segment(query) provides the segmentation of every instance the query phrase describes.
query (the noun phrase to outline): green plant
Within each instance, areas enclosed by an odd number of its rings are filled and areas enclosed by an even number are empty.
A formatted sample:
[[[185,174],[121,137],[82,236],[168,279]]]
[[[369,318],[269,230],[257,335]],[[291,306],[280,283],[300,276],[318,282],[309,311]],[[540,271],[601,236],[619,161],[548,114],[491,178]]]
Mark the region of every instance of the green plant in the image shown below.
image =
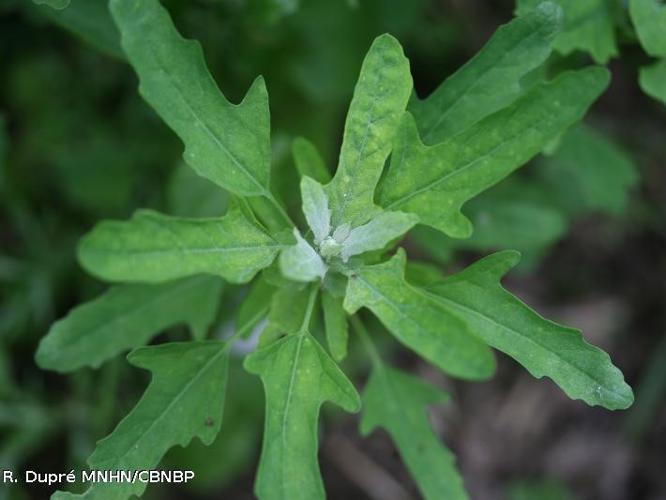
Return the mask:
[[[348,113],[338,167],[333,178],[314,147],[303,138],[294,143],[293,151],[300,182],[302,214],[289,213],[270,185],[271,153],[268,97],[264,80],[257,78],[239,105],[228,103],[207,70],[199,44],[182,38],[157,0],[112,0],[110,6],[127,58],[140,77],[140,93],[185,143],[185,161],[199,174],[230,194],[229,209],[223,216],[199,219],[167,216],[146,209],[126,221],[100,222],[79,244],[79,261],[93,276],[118,284],[98,299],[78,307],[54,325],[36,352],[40,367],[66,372],[99,364],[131,348],[128,360],[154,376],[142,399],[110,435],[99,443],[88,464],[94,469],[127,470],[154,468],[171,446],[185,445],[195,437],[209,445],[222,427],[229,353],[235,342],[248,337],[262,319],[268,318],[257,349],[245,358],[244,369],[261,377],[266,397],[264,443],[256,483],[257,496],[267,499],[321,498],[325,496],[316,458],[319,408],[327,400],[352,413],[362,409],[361,430],[366,433],[379,426],[388,431],[426,498],[466,498],[452,454],[438,441],[426,418],[425,406],[446,401],[446,394],[413,376],[390,367],[375,349],[363,309],[369,310],[398,341],[451,376],[469,380],[486,380],[496,369],[491,347],[510,355],[536,377],[549,376],[569,397],[610,409],[626,409],[633,401],[632,391],[606,353],[586,343],[579,332],[545,320],[500,285],[501,277],[520,260],[517,251],[493,253],[459,273],[444,278],[438,269],[408,260],[404,249],[393,248],[417,223],[458,239],[472,235],[472,223],[461,213],[461,206],[526,163],[577,122],[609,83],[606,69],[594,67],[565,72],[546,82],[533,75],[548,57],[561,23],[561,9],[546,1],[500,29],[480,52],[424,101],[413,96],[409,64],[397,40],[389,35],[378,36],[365,58]],[[237,313],[235,333],[226,339],[206,339],[224,286],[252,283]],[[346,357],[350,324],[373,365],[362,398],[337,364]],[[81,495],[86,498],[123,498],[144,492],[144,483],[96,483]],[[161,329],[183,321],[191,327],[193,340],[144,347]],[[317,339],[319,309],[330,354]],[[56,499],[77,496],[58,492]]]

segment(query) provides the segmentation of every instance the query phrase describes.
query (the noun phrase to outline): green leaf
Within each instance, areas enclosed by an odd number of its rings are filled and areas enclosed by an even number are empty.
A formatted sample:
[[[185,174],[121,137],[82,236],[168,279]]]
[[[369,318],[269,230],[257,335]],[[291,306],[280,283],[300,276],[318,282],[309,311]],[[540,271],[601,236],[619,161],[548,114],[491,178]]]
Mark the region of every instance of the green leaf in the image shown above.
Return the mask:
[[[612,410],[627,408],[633,403],[633,395],[631,389],[624,381],[622,373],[614,366],[606,353],[585,342],[578,330],[564,327],[543,318],[503,288],[499,282],[502,276],[520,260],[519,253],[505,250],[482,259],[463,271],[446,279],[442,283],[428,287],[428,292],[436,296],[442,307],[466,321],[471,331],[490,345],[514,358],[537,378],[548,376],[571,398],[580,399],[591,405],[600,405]]]
[[[544,62],[551,53],[551,42],[560,29],[562,12],[553,2],[544,2],[522,16],[499,28],[485,46],[461,68],[448,78],[430,95],[425,100],[411,99],[408,109],[414,116],[424,143],[429,145],[439,143],[465,130],[483,118],[505,107],[515,100],[524,90],[521,79]]]
[[[268,345],[277,338],[284,336],[288,332],[292,333],[297,332],[302,324],[306,314],[309,300],[309,291],[307,287],[288,286],[283,288],[278,289],[272,298],[268,316],[268,323],[261,336],[260,341],[260,347]]]
[[[561,74],[555,80],[537,85],[511,105],[479,122],[464,132],[443,143],[431,147],[423,145],[418,138],[416,127],[410,115],[406,114],[396,141],[391,163],[379,186],[378,203],[388,210],[400,210],[417,214],[421,223],[432,226],[450,236],[458,238],[470,237],[472,230],[471,222],[459,211],[464,203],[500,180],[535,156],[552,140],[581,118],[591,104],[608,85],[609,77],[606,69],[595,67]]]
[[[213,320],[219,303],[222,283],[219,278],[208,276],[198,276],[157,285],[145,285],[135,284],[113,287],[96,299],[73,309],[66,317],[56,322],[42,340],[36,354],[36,361],[41,368],[65,372],[71,372],[85,366],[96,368],[109,359],[124,351],[146,344],[152,337],[166,328],[182,322],[189,324],[195,339],[202,339]]]
[[[454,455],[442,445],[439,438],[432,430],[426,411],[427,405],[444,403],[448,400],[448,396],[437,388],[408,374],[380,365],[374,368],[362,395],[363,411],[361,426],[361,433],[367,436],[375,427],[382,427],[389,433],[407,467],[416,481],[422,494],[428,500],[456,500],[468,498],[459,473],[456,468]]]
[[[140,93],[181,139],[185,145],[184,158],[198,173],[233,193],[244,196],[269,196],[270,146],[270,133],[268,97],[263,79],[256,80],[241,103],[237,105],[231,104],[221,93],[206,66],[200,45],[196,42],[182,38],[174,26],[167,11],[155,0],[110,0],[110,9],[121,34],[122,47],[140,79]]]
[[[294,281],[305,282],[312,281],[323,278],[327,271],[327,266],[319,255],[314,249],[300,234],[298,230],[294,227],[293,234],[296,239],[295,245],[284,248],[280,254],[279,261],[280,269],[283,275],[287,278]]]
[[[597,63],[603,64],[607,63],[609,59],[618,55],[614,24],[615,11],[617,4],[615,0],[557,0],[557,4],[561,7],[564,13],[564,23],[562,31],[556,38],[553,47],[565,56],[576,50],[581,50],[589,53]],[[520,14],[534,8],[542,0],[517,0],[518,7],[517,12]]]
[[[366,222],[375,210],[374,192],[385,162],[391,150],[392,141],[409,98],[412,86],[409,64],[398,41],[386,34],[376,38],[364,60],[347,116],[338,167],[334,178],[327,186],[332,213],[332,226],[336,227],[345,222],[355,226]]]
[[[615,142],[593,129],[584,125],[580,125],[571,129],[563,136],[557,149],[554,154],[544,159],[544,165],[539,169],[539,173],[554,198],[565,212],[574,214],[586,211],[599,210],[619,215],[625,211],[630,188],[638,182],[637,170],[632,160]]]
[[[666,4],[661,0],[629,0],[629,11],[639,39],[643,47],[648,54],[655,57],[666,57]]]
[[[276,288],[269,283],[262,275],[252,285],[250,290],[238,309],[238,314],[236,320],[236,331],[241,333],[242,338],[248,338],[254,329],[268,314],[272,298],[276,292]]]
[[[33,0],[34,3],[38,5],[46,5],[52,8],[57,10],[61,10],[66,8],[70,5],[70,0]]]
[[[263,447],[255,487],[256,495],[263,500],[309,500],[324,499],[325,495],[317,461],[318,443],[318,420],[320,407],[325,400],[332,402],[349,412],[357,412],[360,408],[359,397],[354,387],[325,351],[309,333],[289,335],[255,352],[246,358],[244,366],[249,371],[261,377],[266,395],[266,412]]]
[[[108,7],[108,0],[75,0],[69,1],[56,0],[56,2],[42,2],[52,4],[59,1],[63,4],[70,4],[62,10],[42,9],[42,13],[55,23],[78,36],[99,50],[118,59],[124,59],[124,54],[120,45],[120,35],[111,17]]]
[[[300,183],[302,202],[302,209],[309,226],[314,236],[315,244],[319,245],[329,234],[331,229],[330,223],[331,213],[328,203],[328,198],[321,184],[307,176],[303,176]]]
[[[493,374],[495,367],[494,359],[491,351],[484,343],[470,333],[459,319],[441,306],[424,291],[406,282],[404,276],[406,259],[404,251],[400,251],[390,260],[381,264],[363,267],[350,275],[344,305],[349,314],[353,314],[361,307],[366,307],[372,311],[398,340],[447,373],[464,379],[486,379]]]
[[[153,378],[144,395],[131,412],[123,419],[109,436],[100,441],[88,461],[91,470],[126,471],[137,471],[155,469],[166,452],[173,446],[185,446],[196,436],[206,445],[211,444],[220,430],[226,385],[228,365],[228,356],[225,344],[218,342],[197,342],[174,343],[137,349],[127,357],[133,365],[152,371]],[[124,482],[94,483],[84,494],[55,493],[54,500],[81,498],[90,499],[123,500],[133,495],[141,495],[145,488],[145,482]]]
[[[347,356],[348,334],[348,326],[346,314],[343,308],[343,301],[342,297],[336,297],[327,290],[322,290],[322,305],[326,337],[326,340],[333,359],[337,362],[341,361]]]
[[[641,68],[639,75],[639,82],[642,90],[648,95],[666,104],[666,59],[662,59],[653,65]]]
[[[348,236],[342,241],[341,258],[345,262],[352,256],[373,250],[382,249],[390,242],[401,236],[414,226],[418,221],[418,217],[411,214],[400,212],[393,212],[383,211],[374,217],[367,223],[361,226],[356,227],[350,231]]]
[[[170,214],[185,217],[216,217],[226,213],[229,203],[230,195],[208,180],[200,176],[184,162],[180,162],[173,172],[167,184],[167,201]]]
[[[309,141],[302,137],[296,137],[292,144],[292,152],[297,170],[302,177],[307,176],[315,180],[321,184],[327,184],[331,179],[331,175],[323,159],[320,155],[315,146]]]
[[[269,265],[282,245],[251,222],[237,209],[220,218],[192,219],[166,216],[150,210],[138,210],[129,221],[104,221],[96,225],[92,231],[82,238],[79,248],[79,259],[83,267],[92,274],[108,281],[147,282],[161,282],[201,273],[218,275],[233,283],[247,282],[261,269]]]

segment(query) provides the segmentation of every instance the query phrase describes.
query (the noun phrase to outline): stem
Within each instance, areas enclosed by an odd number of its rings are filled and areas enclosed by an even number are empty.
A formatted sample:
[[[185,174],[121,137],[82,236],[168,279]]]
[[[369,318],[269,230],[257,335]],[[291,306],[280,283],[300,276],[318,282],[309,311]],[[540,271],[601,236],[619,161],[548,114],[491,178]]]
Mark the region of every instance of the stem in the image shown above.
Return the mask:
[[[373,366],[378,369],[382,368],[383,364],[381,357],[370,336],[365,326],[357,314],[351,316],[350,321],[353,327],[357,333],[369,355]]]
[[[298,333],[300,335],[307,333],[311,319],[316,297],[318,293],[319,287],[316,282],[312,287],[308,300],[306,312],[302,323]]]

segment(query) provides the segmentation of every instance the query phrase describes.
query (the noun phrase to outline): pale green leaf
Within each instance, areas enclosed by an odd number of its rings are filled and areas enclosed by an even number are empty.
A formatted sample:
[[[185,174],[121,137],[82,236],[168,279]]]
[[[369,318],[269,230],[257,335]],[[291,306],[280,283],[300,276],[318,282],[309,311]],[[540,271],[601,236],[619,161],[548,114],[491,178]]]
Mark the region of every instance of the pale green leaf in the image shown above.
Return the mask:
[[[392,141],[407,103],[412,87],[409,64],[398,41],[390,35],[385,34],[375,39],[363,63],[347,117],[338,167],[333,180],[327,186],[332,212],[332,225],[336,227],[346,221],[354,226],[367,222],[374,210],[374,192],[385,162],[391,150]]]
[[[343,308],[343,301],[342,297],[335,297],[332,293],[327,290],[322,290],[322,305],[326,338],[329,349],[334,360],[338,362],[342,361],[347,355],[348,335],[348,326],[346,314]]]
[[[302,202],[302,209],[309,226],[313,233],[315,244],[319,245],[329,234],[331,229],[330,223],[331,213],[328,202],[328,197],[325,192],[323,186],[316,181],[309,177],[303,176],[300,183]]]
[[[315,250],[300,234],[298,230],[294,227],[293,232],[297,244],[284,248],[281,252],[279,259],[280,270],[285,277],[292,280],[302,282],[312,281],[323,278],[327,271],[327,266],[319,255]]]
[[[662,59],[653,65],[641,68],[639,75],[639,82],[642,90],[648,95],[666,104],[666,59]]]
[[[196,436],[206,445],[211,444],[218,433],[221,425],[228,366],[227,348],[222,342],[199,342],[171,343],[154,347],[146,347],[135,350],[127,357],[133,365],[152,371],[153,378],[144,395],[131,412],[123,419],[109,436],[100,441],[88,461],[91,470],[108,471],[137,471],[155,469],[166,452],[173,446],[186,446]],[[87,499],[124,500],[132,495],[141,495],[147,483],[137,482],[96,482],[84,493],[80,495],[59,492],[52,498],[59,500],[82,498]]]
[[[606,353],[584,341],[580,331],[558,325],[543,318],[503,288],[499,282],[502,276],[519,261],[519,253],[512,251],[504,251],[489,256],[477,262],[463,271],[446,279],[442,283],[428,287],[428,292],[437,298],[442,307],[466,321],[470,331],[493,347],[513,357],[537,378],[548,376],[571,398],[580,399],[591,405],[600,405],[610,409],[625,409],[633,403],[633,395],[631,389],[624,381],[622,373],[614,366]]]
[[[648,54],[655,57],[666,57],[666,4],[661,0],[629,0],[629,11],[639,39],[643,47]]]
[[[185,145],[184,159],[201,175],[234,193],[245,196],[269,196],[270,146],[270,133],[268,97],[263,79],[256,80],[241,103],[237,105],[231,104],[221,93],[206,66],[200,45],[196,42],[182,38],[174,26],[167,11],[155,0],[111,0],[110,6],[113,17],[121,33],[122,47],[139,77],[141,94],[181,139]]]
[[[170,326],[183,322],[189,325],[195,339],[202,339],[213,320],[219,303],[222,284],[221,279],[211,276],[196,276],[191,278],[155,285],[130,284],[113,287],[96,299],[75,308],[64,318],[56,322],[42,340],[36,354],[36,361],[41,368],[65,372],[70,372],[85,366],[96,367],[120,353],[146,344],[153,336]]]
[[[266,412],[263,447],[255,487],[256,495],[263,500],[311,500],[324,499],[325,495],[317,460],[318,446],[318,421],[320,406],[326,401],[332,402],[349,412],[357,412],[360,408],[360,400],[355,388],[324,350],[309,333],[289,335],[255,352],[246,358],[244,366],[250,372],[261,376],[266,396]]]
[[[460,500],[468,498],[459,473],[456,468],[454,455],[441,442],[438,436],[434,433],[428,420],[426,409],[428,405],[442,403],[448,400],[448,396],[435,387],[425,383],[415,377],[387,367],[380,365],[374,368],[362,395],[363,408],[361,431],[365,436],[378,426],[384,428],[390,435],[425,499],[430,500]]]
[[[415,124],[409,114],[405,114],[388,170],[379,186],[378,201],[386,210],[399,210],[417,214],[423,224],[429,225],[453,237],[462,238],[469,237],[472,232],[471,222],[459,211],[464,203],[500,180],[535,156],[552,140],[581,118],[587,109],[609,83],[608,71],[602,68],[595,67],[564,73],[551,82],[538,84],[511,105],[477,123],[466,131],[437,146],[425,146],[419,140]]]
[[[327,184],[331,179],[331,174],[315,146],[309,141],[302,137],[296,137],[292,144],[292,152],[297,170],[301,176],[309,176],[321,184]]]
[[[360,254],[368,251],[380,249],[384,247],[390,242],[401,236],[414,226],[418,221],[418,217],[411,214],[400,212],[392,212],[384,211],[373,217],[367,224],[353,228],[342,243],[341,256],[345,262],[352,256]]]
[[[618,6],[616,0],[557,0],[557,4],[562,8],[564,15],[564,24],[561,32],[556,38],[553,44],[554,48],[565,55],[577,50],[589,52],[595,61],[601,64],[607,63],[609,59],[618,55],[614,23],[615,10]],[[518,0],[518,13],[520,14],[533,8],[541,2],[541,0]]]
[[[486,379],[494,373],[495,362],[491,351],[481,340],[471,334],[458,318],[442,307],[423,290],[408,283],[404,280],[405,264],[405,253],[401,250],[390,260],[381,264],[363,267],[350,275],[344,305],[349,314],[353,314],[361,307],[366,307],[372,311],[398,340],[447,373],[464,379]]]
[[[233,283],[247,282],[261,269],[269,265],[282,245],[250,221],[237,209],[220,218],[192,219],[166,216],[150,210],[138,210],[129,221],[104,221],[96,225],[92,231],[82,238],[79,248],[79,259],[83,267],[92,274],[108,281],[151,282],[160,282],[201,273],[218,275]]]
[[[552,41],[561,26],[561,10],[551,2],[544,2],[522,16],[499,28],[485,46],[461,68],[448,78],[430,95],[425,100],[411,99],[408,109],[414,116],[424,143],[430,145],[441,142],[465,130],[481,119],[507,106],[524,91],[521,79],[544,62],[550,54]]]

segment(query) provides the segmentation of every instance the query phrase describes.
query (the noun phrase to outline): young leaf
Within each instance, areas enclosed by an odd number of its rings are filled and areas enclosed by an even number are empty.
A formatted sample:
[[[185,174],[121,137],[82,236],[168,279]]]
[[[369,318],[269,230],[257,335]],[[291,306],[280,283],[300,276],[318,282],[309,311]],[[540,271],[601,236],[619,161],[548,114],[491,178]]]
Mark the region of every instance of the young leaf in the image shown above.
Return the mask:
[[[342,243],[341,257],[345,263],[351,256],[363,253],[372,250],[380,249],[393,240],[401,236],[415,225],[418,221],[418,217],[413,215],[400,212],[393,212],[383,211],[376,216],[367,223],[352,229]]]
[[[639,39],[643,47],[648,54],[655,57],[666,57],[666,5],[660,0],[629,0],[629,11]]]
[[[292,152],[297,170],[302,177],[306,176],[310,177],[321,184],[327,184],[331,179],[331,175],[324,161],[321,157],[314,144],[302,137],[296,137],[292,144]]]
[[[189,325],[195,339],[202,339],[215,316],[223,283],[219,278],[208,276],[197,276],[157,285],[130,284],[113,287],[96,299],[73,309],[66,317],[55,323],[40,343],[35,357],[40,368],[66,372],[70,372],[85,366],[96,368],[109,359],[124,351],[144,345],[153,336],[168,327],[183,322]]]
[[[247,282],[261,269],[269,265],[282,245],[251,222],[238,210],[233,210],[220,218],[195,219],[171,217],[149,210],[138,210],[129,221],[104,221],[96,225],[92,231],[82,238],[79,248],[79,259],[83,267],[92,274],[108,281],[149,282],[160,282],[202,273],[219,275],[233,283]]]
[[[155,0],[110,0],[110,9],[121,34],[121,44],[140,81],[139,92],[181,139],[185,146],[184,160],[200,174],[233,193],[244,196],[269,196],[270,142],[268,95],[262,78],[256,80],[241,103],[234,106],[222,95],[206,66],[200,45],[196,42],[182,38],[174,26],[167,11]]]
[[[425,100],[411,99],[408,109],[414,116],[424,143],[430,145],[441,142],[465,130],[481,119],[507,106],[522,93],[521,79],[544,62],[550,54],[552,41],[561,26],[562,11],[552,2],[544,2],[522,16],[499,28],[485,46],[461,68],[446,80]]]
[[[295,245],[284,248],[281,253],[279,259],[280,270],[285,277],[294,281],[305,282],[312,281],[323,278],[327,271],[327,266],[319,255],[305,239],[300,235],[298,230],[294,227],[293,232],[296,241]]]
[[[385,162],[391,150],[391,144],[412,88],[412,82],[408,62],[398,41],[386,34],[376,38],[364,60],[347,117],[338,167],[333,180],[327,186],[332,213],[332,224],[335,228],[346,221],[354,226],[367,222],[374,210],[374,192]]]
[[[399,451],[401,456],[417,483],[425,499],[430,500],[462,500],[468,498],[459,473],[456,468],[454,455],[444,447],[433,431],[427,417],[426,409],[427,405],[444,403],[449,397],[438,389],[408,374],[381,365],[374,368],[362,395],[363,409],[361,424],[361,433],[367,436],[375,427],[382,427],[387,430]]]
[[[642,90],[648,95],[666,104],[666,59],[663,59],[652,65],[640,68],[639,81]]]
[[[348,326],[346,314],[343,308],[343,299],[332,295],[328,290],[322,290],[322,305],[326,337],[326,340],[333,359],[337,362],[341,361],[347,356],[348,333]]]
[[[540,152],[546,144],[581,118],[587,109],[608,84],[609,77],[606,69],[595,67],[564,73],[551,82],[539,84],[509,106],[477,123],[466,131],[445,142],[432,147],[424,146],[418,138],[416,127],[410,114],[406,113],[396,140],[391,163],[378,188],[378,203],[387,210],[400,210],[417,214],[423,224],[429,225],[452,237],[461,238],[470,237],[472,230],[471,222],[459,211],[464,203],[500,180]]]
[[[558,5],[562,8],[564,15],[564,24],[561,32],[556,38],[553,45],[556,50],[565,55],[577,50],[589,52],[597,63],[603,64],[607,63],[609,59],[618,55],[614,24],[614,18],[616,3],[612,0],[557,0]],[[518,0],[518,13],[520,14],[534,8],[542,0]]]
[[[459,319],[441,306],[424,291],[407,283],[404,278],[406,257],[404,251],[400,251],[390,260],[381,264],[363,267],[350,276],[343,305],[349,314],[353,314],[361,307],[367,307],[377,316],[388,330],[402,343],[412,349],[447,373],[457,377],[468,379],[486,379],[493,374],[495,367],[494,359],[491,351],[482,341],[470,333]]]
[[[564,327],[544,319],[503,288],[499,282],[502,276],[519,261],[519,253],[505,250],[482,259],[463,271],[446,279],[442,283],[428,287],[428,292],[434,295],[444,308],[466,321],[470,330],[490,345],[514,358],[537,378],[548,376],[571,398],[580,399],[591,405],[600,405],[612,410],[628,408],[634,400],[631,389],[624,381],[622,373],[614,366],[606,353],[584,341],[579,331]]]
[[[123,419],[109,436],[100,441],[88,461],[91,470],[126,471],[137,471],[154,469],[168,450],[175,445],[185,446],[196,436],[206,445],[211,444],[218,433],[221,425],[228,366],[227,348],[222,342],[199,342],[171,343],[158,346],[137,349],[127,357],[133,365],[152,371],[153,378],[144,395],[131,412]],[[124,500],[133,495],[142,495],[146,483],[137,480],[136,482],[96,482],[84,493],[80,495],[59,492],[54,495],[54,500],[87,499]]]
[[[263,500],[311,500],[324,499],[325,495],[317,461],[317,425],[320,407],[324,401],[330,401],[350,412],[357,412],[360,407],[360,400],[355,388],[324,350],[309,333],[289,335],[258,350],[246,358],[244,365],[247,370],[261,377],[266,395],[266,414],[263,447],[255,487],[256,495]]]
[[[302,176],[301,183],[302,209],[309,226],[313,233],[315,244],[319,245],[329,234],[331,229],[330,225],[331,213],[328,203],[328,198],[321,184],[307,176]]]

